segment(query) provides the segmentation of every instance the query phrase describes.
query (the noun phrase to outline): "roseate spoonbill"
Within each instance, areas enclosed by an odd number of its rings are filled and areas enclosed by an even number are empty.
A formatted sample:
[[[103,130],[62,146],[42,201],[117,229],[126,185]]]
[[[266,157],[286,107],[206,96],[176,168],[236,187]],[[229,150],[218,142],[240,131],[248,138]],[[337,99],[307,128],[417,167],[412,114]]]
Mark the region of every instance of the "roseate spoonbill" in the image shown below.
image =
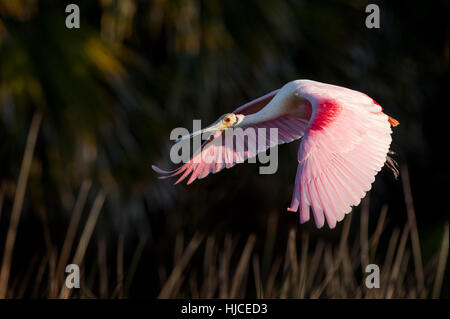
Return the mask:
[[[382,107],[366,94],[343,87],[307,80],[296,80],[286,84],[281,88],[239,107],[232,113],[223,115],[211,126],[181,138],[181,140],[207,132],[211,134],[209,138],[187,163],[172,171],[165,171],[153,166],[151,167],[164,178],[181,175],[176,184],[189,176],[188,184],[211,173],[215,173],[257,155],[255,151],[238,152],[233,144],[226,146],[222,137],[229,128],[278,128],[278,134],[276,142],[269,137],[266,149],[277,144],[287,143],[302,138],[297,155],[298,164],[291,204],[287,210],[291,212],[299,212],[301,224],[309,220],[311,206],[316,226],[320,229],[326,221],[331,228],[356,206],[370,189],[376,175],[385,164],[397,175],[398,173],[395,161],[389,157],[392,131],[390,126],[397,126],[399,122],[384,113]],[[208,163],[202,161],[202,156],[221,148],[221,154]],[[249,149],[250,144],[257,144],[255,140],[247,139],[245,147]],[[243,138],[237,134],[236,139]]]

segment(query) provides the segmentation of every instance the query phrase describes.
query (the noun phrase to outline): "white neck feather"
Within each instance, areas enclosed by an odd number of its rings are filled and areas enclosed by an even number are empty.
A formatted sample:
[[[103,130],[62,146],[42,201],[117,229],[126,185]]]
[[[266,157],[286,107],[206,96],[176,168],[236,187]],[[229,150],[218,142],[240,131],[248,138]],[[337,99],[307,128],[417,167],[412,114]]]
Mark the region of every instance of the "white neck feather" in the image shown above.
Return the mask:
[[[240,115],[244,117],[235,127],[246,127],[267,121],[274,119],[282,115],[283,111],[283,99],[279,96],[275,96],[268,104],[259,111],[253,114],[245,115]]]

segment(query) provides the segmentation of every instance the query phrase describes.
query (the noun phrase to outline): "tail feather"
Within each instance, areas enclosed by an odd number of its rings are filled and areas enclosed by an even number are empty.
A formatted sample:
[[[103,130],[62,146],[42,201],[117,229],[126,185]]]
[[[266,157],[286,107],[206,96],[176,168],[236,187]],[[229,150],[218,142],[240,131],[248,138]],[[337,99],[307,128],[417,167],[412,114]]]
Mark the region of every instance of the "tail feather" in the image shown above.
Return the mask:
[[[388,115],[388,120],[390,124],[394,127],[398,126],[400,123],[395,119],[389,116]]]

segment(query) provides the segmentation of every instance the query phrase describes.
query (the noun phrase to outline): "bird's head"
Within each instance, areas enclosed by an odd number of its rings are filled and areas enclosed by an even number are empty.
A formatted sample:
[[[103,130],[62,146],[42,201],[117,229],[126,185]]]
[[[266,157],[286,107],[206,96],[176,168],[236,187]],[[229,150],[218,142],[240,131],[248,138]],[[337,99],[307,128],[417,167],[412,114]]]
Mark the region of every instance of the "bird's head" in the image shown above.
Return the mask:
[[[221,130],[234,127],[237,124],[238,120],[238,116],[232,113],[228,113],[220,117],[217,122],[221,122],[221,126],[222,126]]]
[[[242,122],[244,115],[231,113],[226,113],[228,114],[223,115],[211,125],[205,128],[192,133],[188,135],[183,136],[176,141],[176,143],[180,142],[180,141],[188,139],[204,133],[211,133],[217,131],[222,131],[227,129],[232,128]]]

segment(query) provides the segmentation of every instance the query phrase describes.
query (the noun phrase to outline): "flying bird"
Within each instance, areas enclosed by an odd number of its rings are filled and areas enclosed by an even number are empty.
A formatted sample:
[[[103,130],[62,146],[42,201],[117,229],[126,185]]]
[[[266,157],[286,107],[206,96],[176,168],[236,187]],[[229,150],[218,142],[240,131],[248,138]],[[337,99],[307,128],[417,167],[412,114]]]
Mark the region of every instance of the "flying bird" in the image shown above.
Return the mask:
[[[233,112],[222,116],[210,126],[178,139],[183,140],[205,133],[211,134],[189,161],[173,171],[165,171],[155,166],[151,167],[164,178],[180,175],[176,183],[188,178],[188,185],[192,182],[251,158],[273,146],[301,139],[297,157],[297,169],[291,203],[287,210],[291,212],[298,212],[301,224],[309,221],[311,207],[316,227],[321,228],[326,222],[331,229],[356,206],[370,189],[376,175],[385,164],[393,171],[394,175],[398,175],[396,162],[390,157],[391,126],[397,126],[399,122],[384,113],[380,105],[364,93],[338,86],[310,80],[296,80],[287,83],[280,89],[271,92],[239,107]],[[248,129],[278,129],[276,138],[266,133],[263,144],[256,138],[243,133]],[[225,136],[230,129],[236,131],[232,143],[225,143]],[[237,141],[244,145],[239,150]],[[204,160],[207,154],[211,160]]]

